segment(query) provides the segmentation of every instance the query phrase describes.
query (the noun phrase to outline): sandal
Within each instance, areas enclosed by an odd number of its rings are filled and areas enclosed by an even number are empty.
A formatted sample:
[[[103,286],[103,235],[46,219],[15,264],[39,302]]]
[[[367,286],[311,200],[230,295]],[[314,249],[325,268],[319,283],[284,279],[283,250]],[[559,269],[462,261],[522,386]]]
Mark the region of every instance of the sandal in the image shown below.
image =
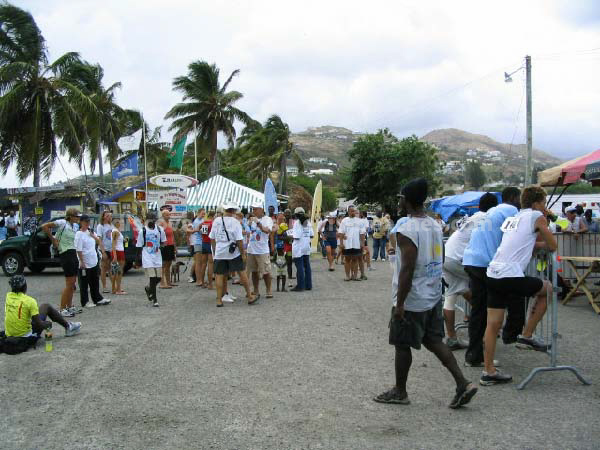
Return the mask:
[[[224,305],[222,302],[221,303],[217,303],[216,306],[219,307],[223,307]]]
[[[256,303],[260,298],[260,294],[258,295],[253,299],[255,300],[249,301],[248,300],[248,305],[252,305],[256,304]]]
[[[266,298],[269,299],[273,298],[273,295],[271,294],[266,294]]]
[[[373,398],[374,401],[379,403],[394,404],[409,405],[410,401],[407,394],[402,398],[395,387]]]
[[[116,295],[125,295],[128,293],[125,291],[119,291],[114,294]]]

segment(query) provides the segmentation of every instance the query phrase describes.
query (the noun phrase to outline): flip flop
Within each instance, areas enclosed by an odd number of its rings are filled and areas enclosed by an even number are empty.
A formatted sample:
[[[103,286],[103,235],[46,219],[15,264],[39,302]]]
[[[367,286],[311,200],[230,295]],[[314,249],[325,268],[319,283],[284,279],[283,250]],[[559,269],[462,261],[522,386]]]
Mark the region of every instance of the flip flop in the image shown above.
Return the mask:
[[[271,294],[267,294],[266,297],[268,299],[273,298],[273,295]]]
[[[336,269],[332,268],[327,269],[331,272],[336,271],[334,270]]]
[[[257,295],[253,301],[248,301],[248,305],[253,305],[257,303],[257,302],[260,298],[260,294],[258,295]]]
[[[128,293],[125,291],[119,291],[121,292],[116,292],[115,295],[125,295]]]

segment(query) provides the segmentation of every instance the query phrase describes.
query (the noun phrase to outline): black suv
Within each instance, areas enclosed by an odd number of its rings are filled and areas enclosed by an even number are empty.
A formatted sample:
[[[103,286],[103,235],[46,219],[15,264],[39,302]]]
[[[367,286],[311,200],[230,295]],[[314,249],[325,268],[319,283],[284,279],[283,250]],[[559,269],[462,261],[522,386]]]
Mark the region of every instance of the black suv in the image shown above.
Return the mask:
[[[60,261],[56,252],[51,251],[51,241],[39,226],[34,234],[8,238],[0,244],[0,262],[3,272],[8,276],[22,273],[27,266],[32,273],[40,273],[47,267],[60,267]],[[142,223],[139,218],[131,214],[113,214],[113,218],[119,218],[121,223],[121,229],[124,239],[126,263],[124,269],[125,273],[131,268],[136,259],[136,252],[135,243],[138,233],[142,228]],[[95,230],[100,215],[90,213],[90,228]]]

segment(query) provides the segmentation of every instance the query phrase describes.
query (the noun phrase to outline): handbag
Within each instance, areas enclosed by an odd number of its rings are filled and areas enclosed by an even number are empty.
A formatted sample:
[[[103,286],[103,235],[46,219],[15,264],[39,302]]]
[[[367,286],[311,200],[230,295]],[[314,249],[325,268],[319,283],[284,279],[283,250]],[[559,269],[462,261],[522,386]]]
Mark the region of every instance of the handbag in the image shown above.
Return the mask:
[[[229,253],[234,253],[237,247],[237,243],[235,242],[231,242],[229,245]],[[228,241],[230,241],[230,238],[227,231],[224,220],[224,217],[222,217],[222,221],[224,230]]]

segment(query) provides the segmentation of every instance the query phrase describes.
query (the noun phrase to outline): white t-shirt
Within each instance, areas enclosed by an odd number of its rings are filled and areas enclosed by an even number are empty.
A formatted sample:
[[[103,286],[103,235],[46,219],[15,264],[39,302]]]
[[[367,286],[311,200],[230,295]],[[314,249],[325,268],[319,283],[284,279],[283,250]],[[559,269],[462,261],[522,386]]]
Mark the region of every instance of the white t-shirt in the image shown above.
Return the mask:
[[[347,217],[342,220],[340,225],[339,232],[344,234],[345,236],[343,243],[345,249],[362,249],[362,244],[360,235],[366,233],[363,220],[357,217],[351,218]]]
[[[257,255],[270,253],[269,237],[270,233],[261,232],[256,223],[250,222],[249,224],[251,231],[251,233],[247,250],[249,254],[253,254]],[[265,215],[260,219],[258,221],[263,227],[271,231],[273,230],[273,220],[269,217]]]
[[[458,229],[450,236],[445,245],[445,257],[450,258],[457,261],[462,262],[463,254],[465,249],[469,243],[472,231],[476,228],[481,221],[485,219],[487,213],[479,211],[472,216],[461,219],[458,225]]]
[[[488,267],[487,272],[488,277],[497,279],[513,277],[524,277],[524,272],[532,256],[533,249],[537,238],[537,234],[535,230],[535,221],[542,216],[542,212],[528,208],[522,210],[515,216],[506,218],[501,227],[503,234],[501,243]]]
[[[412,286],[405,300],[404,307],[406,311],[420,312],[432,309],[442,299],[442,257],[443,239],[441,226],[433,219],[429,217],[410,217],[396,225],[397,231],[412,241],[417,248],[417,258],[413,275]],[[398,276],[402,267],[402,254],[398,245],[397,252],[394,279],[392,285],[392,304],[396,305],[398,285]]]
[[[138,247],[143,247],[142,254],[142,264],[143,268],[162,268],[162,256],[160,250],[160,244],[167,241],[166,236],[162,227],[155,225],[154,230],[144,226],[146,233],[146,244],[144,245],[144,235],[143,230],[139,233],[136,245]]]
[[[96,228],[96,233],[102,241],[105,251],[110,252],[112,248],[112,234],[114,227],[112,224],[98,224]]]
[[[10,217],[12,216],[6,216],[5,218],[5,222],[7,229],[15,229],[17,224],[17,220],[16,216]]]
[[[310,255],[311,251],[311,239],[314,235],[314,231],[309,219],[304,227],[299,220],[296,220],[293,227],[292,232],[293,241],[292,244],[292,258],[298,258],[305,255]]]
[[[76,252],[81,252],[83,257],[83,261],[85,268],[94,268],[98,263],[98,255],[96,251],[96,243],[95,239],[91,236],[89,231],[77,231],[75,235],[75,240],[74,240]],[[81,260],[78,253],[78,258],[81,263]]]
[[[202,245],[202,235],[200,231],[199,231],[192,233],[192,245]],[[204,219],[200,218],[195,218],[192,224],[194,230],[199,229],[200,229],[200,225],[204,222]]]
[[[568,223],[567,227],[564,231],[574,232],[578,232],[580,231],[580,227],[581,217],[576,215],[573,221],[573,222],[568,221]]]
[[[239,248],[236,248],[234,253],[230,253],[229,250],[230,243],[239,241],[243,239],[242,228],[240,222],[234,217],[225,216],[214,219],[211,231],[209,234],[210,239],[215,241],[215,249],[214,260],[229,260],[237,258],[240,254]]]

